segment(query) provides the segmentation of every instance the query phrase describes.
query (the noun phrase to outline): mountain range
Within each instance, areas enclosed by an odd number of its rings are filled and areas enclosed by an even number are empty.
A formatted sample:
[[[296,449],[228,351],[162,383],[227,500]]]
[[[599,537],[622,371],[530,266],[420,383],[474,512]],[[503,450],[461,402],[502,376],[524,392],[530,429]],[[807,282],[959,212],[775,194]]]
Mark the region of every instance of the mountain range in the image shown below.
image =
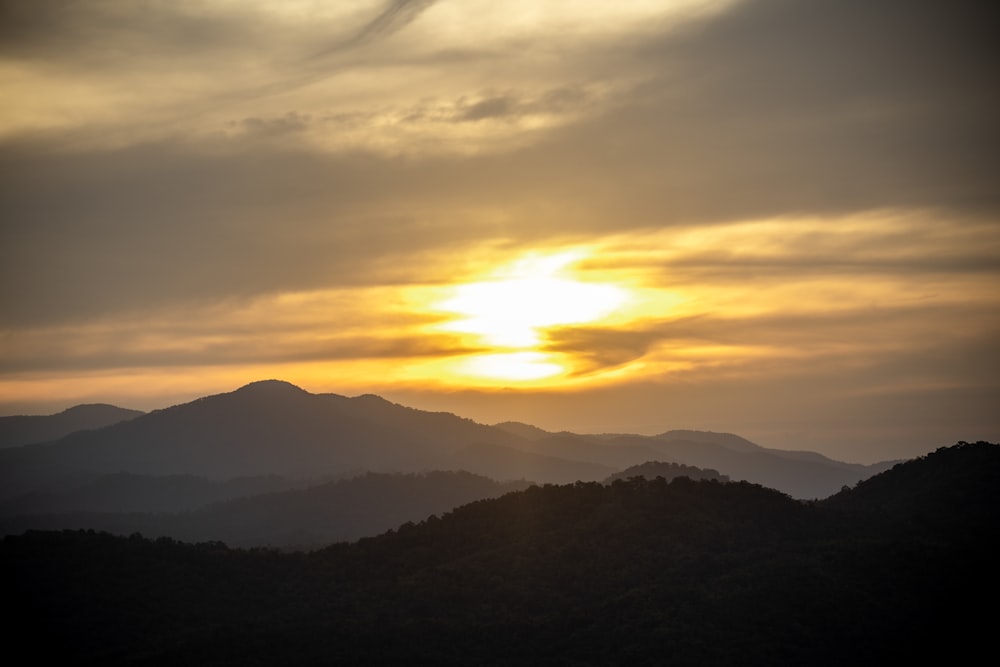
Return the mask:
[[[188,544],[165,538],[117,537],[92,531],[32,532],[0,539],[0,570],[8,574],[3,603],[9,637],[45,637],[30,644],[33,657],[42,662],[82,664],[351,665],[799,665],[972,664],[990,654],[994,621],[988,605],[1000,591],[995,574],[996,530],[1000,516],[1000,445],[962,443],[907,461],[819,502],[804,502],[749,482],[633,477],[611,481],[535,486],[476,502],[355,542],[342,542],[308,553],[281,554],[267,549],[233,550],[218,542]]]
[[[59,491],[94,480],[95,476],[119,473],[142,475],[190,475],[217,480],[274,475],[297,480],[338,477],[363,471],[402,473],[442,470],[464,470],[498,480],[524,479],[543,484],[601,480],[629,466],[655,460],[714,469],[732,479],[763,484],[800,498],[822,498],[889,467],[892,462],[868,466],[835,461],[815,453],[768,449],[731,434],[675,430],[658,435],[550,433],[529,425],[506,423],[490,426],[448,413],[415,410],[369,394],[351,398],[333,394],[312,394],[281,380],[254,382],[239,389],[145,414],[122,413],[123,420],[102,427],[70,433],[51,441],[0,450],[0,505],[25,494]]]
[[[644,477],[744,480],[770,487],[799,498],[822,498],[892,465],[863,466],[834,461],[818,454],[766,449],[734,434],[676,430],[657,435],[552,433],[528,424],[509,422],[488,426],[449,413],[415,410],[369,394],[352,398],[331,394],[312,394],[286,382],[270,380],[145,414],[108,407],[81,406],[47,418],[33,418],[35,433],[62,433],[52,441],[0,449],[0,534],[16,534],[28,529],[91,529],[193,540],[216,540],[242,546],[312,547],[333,541],[357,539],[476,500],[492,497],[531,484],[562,484]],[[70,419],[66,415],[88,416],[88,420]],[[85,428],[64,434],[82,423]]]

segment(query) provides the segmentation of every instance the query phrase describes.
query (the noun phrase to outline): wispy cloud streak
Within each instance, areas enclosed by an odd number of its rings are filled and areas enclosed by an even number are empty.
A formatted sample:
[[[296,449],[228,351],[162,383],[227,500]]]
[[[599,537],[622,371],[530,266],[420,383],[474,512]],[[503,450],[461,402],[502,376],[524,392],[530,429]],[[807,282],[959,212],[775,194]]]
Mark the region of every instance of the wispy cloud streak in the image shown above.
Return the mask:
[[[418,17],[427,9],[434,4],[437,0],[391,0],[382,12],[353,36],[344,42],[336,44],[317,55],[322,56],[334,51],[349,47],[368,43],[388,36],[404,28]]]

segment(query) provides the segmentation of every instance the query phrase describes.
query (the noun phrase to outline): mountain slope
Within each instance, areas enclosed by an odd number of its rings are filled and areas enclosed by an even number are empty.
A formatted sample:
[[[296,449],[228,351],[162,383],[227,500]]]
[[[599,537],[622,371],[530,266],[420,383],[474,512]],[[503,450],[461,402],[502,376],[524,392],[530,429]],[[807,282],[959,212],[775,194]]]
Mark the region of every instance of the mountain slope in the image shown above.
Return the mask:
[[[977,541],[986,537],[975,532],[974,526],[985,523],[1000,525],[1000,492],[996,472],[1000,467],[1000,446],[984,442],[968,443],[962,442],[952,447],[941,448],[928,455],[897,464],[891,469],[861,482],[853,488],[848,488],[821,502],[825,508],[851,513],[877,511],[880,515],[891,517],[900,525],[917,530],[930,526],[939,534],[945,533],[960,535]]]
[[[567,433],[541,435],[536,433],[532,439],[518,447],[542,454],[568,456],[571,451],[578,458],[622,468],[653,460],[657,460],[716,470],[734,480],[742,480],[770,487],[803,499],[823,498],[887,468],[889,463],[868,466],[835,461],[816,453],[788,451],[764,448],[734,434],[697,431],[675,430],[656,436],[629,434],[586,435]],[[512,430],[519,432],[529,432],[516,425]]]
[[[145,413],[105,404],[85,404],[75,406],[54,415],[38,416],[8,416],[0,417],[0,448],[12,447],[55,440],[77,431],[99,428],[138,417]]]
[[[967,492],[965,472],[978,467],[978,478],[1000,486],[1000,459],[961,447],[929,454],[918,475],[900,467],[881,476],[875,506],[859,498],[851,511],[794,501],[781,493],[746,483],[644,480],[537,487],[460,507],[453,512],[352,544],[339,544],[306,556],[234,551],[213,544],[193,545],[83,533],[32,533],[0,542],[0,571],[17,572],[4,602],[21,613],[11,615],[11,632],[44,631],[47,641],[34,647],[38,657],[106,664],[349,664],[526,665],[533,664],[822,665],[880,665],[922,660],[969,664],[991,644],[992,617],[969,603],[969,591],[989,601],[1000,591],[994,572],[996,497]],[[928,470],[938,470],[934,503],[944,524],[913,524],[899,531],[899,517],[880,509],[893,498],[920,498]],[[980,508],[964,526],[966,539],[936,529],[962,517],[970,507]]]
[[[441,458],[439,468],[466,470],[504,480],[517,479],[559,484],[571,483],[575,481],[594,481],[602,479],[612,472],[614,468],[592,462],[581,456],[576,459],[563,458],[536,453],[518,443],[518,448],[491,444],[480,444],[467,447]]]
[[[508,444],[521,440],[517,436],[449,414],[420,412],[373,397],[348,398],[332,394],[314,395],[284,382],[266,381],[251,384],[230,393],[206,397],[95,431],[75,433],[56,442],[0,452],[0,467],[55,464],[88,472],[130,472],[142,474],[190,474],[220,478],[269,474],[298,477],[337,473],[360,469],[387,470],[421,470],[438,461],[446,453],[481,442]]]
[[[812,498],[825,497],[835,492],[847,484],[853,484],[865,476],[864,466],[860,466],[855,470],[837,465],[828,465],[818,462],[790,459],[759,448],[755,450],[733,450],[725,445],[706,441],[671,440],[658,442],[657,451],[669,460],[705,468],[715,469],[735,480],[747,480],[780,490],[798,498]]]
[[[502,483],[466,472],[432,472],[423,474],[368,474],[302,489],[284,490],[214,503],[195,510],[177,513],[80,512],[0,517],[0,534],[17,534],[29,529],[61,530],[70,529],[94,529],[121,535],[140,533],[148,537],[167,537],[192,542],[222,542],[235,547],[271,546],[283,548],[312,547],[379,534],[409,521],[418,521],[476,500],[495,497],[529,487],[527,482]]]
[[[651,459],[713,469],[733,479],[762,484],[801,498],[823,498],[882,469],[833,461],[817,454],[766,449],[732,434],[672,430],[660,436],[553,434],[522,424],[483,425],[449,413],[433,413],[401,406],[371,395],[350,398],[333,394],[312,394],[283,381],[255,382],[232,392],[206,397],[95,430],[76,432],[53,442],[0,450],[0,502],[32,492],[49,493],[80,485],[96,475],[124,472],[143,475],[193,475],[217,480],[273,474],[291,479],[336,476],[361,470],[392,472],[462,469],[496,479],[528,479],[542,483],[603,479],[616,471]]]
[[[881,470],[888,464],[869,466],[835,461],[816,453],[779,450],[764,448],[732,434],[718,434],[707,432],[674,431],[654,438],[656,450],[668,460],[706,468],[713,468],[735,480],[746,480],[783,491],[797,498],[807,499],[824,498]]]
[[[553,435],[553,434],[538,427],[520,422],[508,421],[494,424],[494,427],[517,435],[527,440],[535,440]]]
[[[564,432],[535,438],[519,446],[520,448],[543,455],[586,460],[615,469],[623,468],[656,458],[659,452],[652,441],[636,444],[610,444],[592,436]]]
[[[75,512],[107,512],[124,513],[175,512],[190,510],[215,502],[289,489],[302,485],[298,482],[277,476],[265,476],[236,478],[222,482],[191,475],[177,475],[157,476],[128,473],[111,473],[85,478],[77,485],[47,493],[29,493],[8,498],[0,506],[0,515],[30,515]]]

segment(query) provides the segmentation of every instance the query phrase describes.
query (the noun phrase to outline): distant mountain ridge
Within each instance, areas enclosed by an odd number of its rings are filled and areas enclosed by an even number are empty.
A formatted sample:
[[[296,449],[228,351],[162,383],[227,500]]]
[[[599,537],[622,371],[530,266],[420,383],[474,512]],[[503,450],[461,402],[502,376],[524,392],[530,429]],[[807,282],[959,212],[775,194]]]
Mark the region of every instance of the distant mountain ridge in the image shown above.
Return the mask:
[[[503,422],[496,427],[529,437],[521,448],[537,452],[555,452],[562,456],[574,455],[614,467],[625,468],[642,462],[658,460],[717,471],[734,480],[746,480],[780,490],[798,498],[823,498],[893,466],[898,461],[888,461],[870,465],[848,463],[834,460],[815,452],[782,450],[765,448],[735,434],[685,430],[673,430],[654,436],[612,433],[584,435],[565,432],[551,433],[530,425],[514,422]]]
[[[194,475],[216,480],[268,475],[296,478],[340,475],[361,469],[387,473],[458,469],[500,480],[524,479],[542,483],[601,480],[626,467],[656,460],[713,469],[731,478],[762,484],[801,498],[822,498],[886,468],[836,462],[816,454],[766,449],[732,434],[674,430],[657,436],[618,434],[585,435],[570,433],[550,433],[528,425],[505,424],[489,426],[445,412],[428,412],[399,405],[370,394],[351,398],[334,394],[312,394],[284,381],[267,380],[146,414],[94,430],[74,432],[54,441],[0,451],[0,501],[31,492],[50,492],[65,488],[68,481],[121,472],[143,475]]]
[[[42,530],[91,529],[123,535],[138,533],[151,538],[166,537],[191,542],[220,541],[234,547],[312,548],[379,534],[408,522],[422,521],[431,515],[444,513],[464,504],[527,488],[530,484],[524,481],[502,483],[466,472],[435,471],[421,474],[398,474],[370,473],[304,488],[288,488],[289,481],[280,478],[244,480],[242,485],[244,489],[270,484],[272,490],[210,503],[202,507],[181,512],[139,512],[79,511],[0,517],[0,535],[21,533],[29,529]],[[147,484],[157,478],[144,478]],[[215,488],[218,494],[226,488]]]
[[[141,411],[122,408],[113,405],[97,403],[76,405],[57,414],[40,416],[32,415],[20,415],[0,417],[0,448],[13,447],[55,440],[77,431],[95,429],[128,420],[143,415]]]
[[[0,453],[0,463],[11,461],[41,463],[50,462],[94,472],[124,471],[145,474],[192,474],[218,478],[265,474],[298,477],[360,469],[406,471],[430,466],[443,453],[486,440],[505,445],[518,438],[453,415],[412,410],[373,396],[349,398],[333,394],[311,394],[289,383],[271,380],[252,383],[232,392],[204,397],[191,402],[156,411],[95,431],[75,433],[54,442]]]
[[[118,512],[137,513],[178,512],[195,509],[208,504],[242,497],[287,490],[301,486],[301,482],[277,476],[238,477],[223,482],[192,475],[142,475],[133,473],[119,472],[80,478],[79,483],[69,484],[53,492],[34,492],[8,498],[0,507],[0,515],[31,515],[76,512]]]

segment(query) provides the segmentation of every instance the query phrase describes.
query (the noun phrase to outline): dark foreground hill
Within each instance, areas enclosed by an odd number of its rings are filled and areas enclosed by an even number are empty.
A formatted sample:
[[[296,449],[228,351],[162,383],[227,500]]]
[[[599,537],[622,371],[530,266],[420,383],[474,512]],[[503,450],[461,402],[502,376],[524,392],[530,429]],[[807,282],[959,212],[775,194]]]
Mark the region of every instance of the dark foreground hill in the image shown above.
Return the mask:
[[[307,555],[232,550],[215,543],[195,545],[87,532],[31,533],[2,540],[0,568],[7,578],[4,601],[9,638],[45,637],[29,647],[34,660],[58,659],[76,664],[328,665],[332,664],[531,665],[887,665],[916,660],[968,665],[991,645],[994,616],[976,600],[993,601],[998,591],[995,562],[1000,505],[995,490],[1000,482],[1000,446],[980,443],[940,450],[824,503],[802,503],[776,491],[746,483],[654,479],[537,487],[476,503],[370,539],[336,545]],[[920,493],[928,477],[941,492]]]
[[[680,477],[687,477],[693,480],[713,480],[721,482],[730,482],[729,477],[711,469],[704,469],[676,463],[666,463],[658,461],[650,461],[639,465],[631,466],[620,472],[616,473],[605,480],[605,484],[618,480],[625,480],[635,477],[643,477],[647,479],[654,479],[661,477],[668,481]]]

